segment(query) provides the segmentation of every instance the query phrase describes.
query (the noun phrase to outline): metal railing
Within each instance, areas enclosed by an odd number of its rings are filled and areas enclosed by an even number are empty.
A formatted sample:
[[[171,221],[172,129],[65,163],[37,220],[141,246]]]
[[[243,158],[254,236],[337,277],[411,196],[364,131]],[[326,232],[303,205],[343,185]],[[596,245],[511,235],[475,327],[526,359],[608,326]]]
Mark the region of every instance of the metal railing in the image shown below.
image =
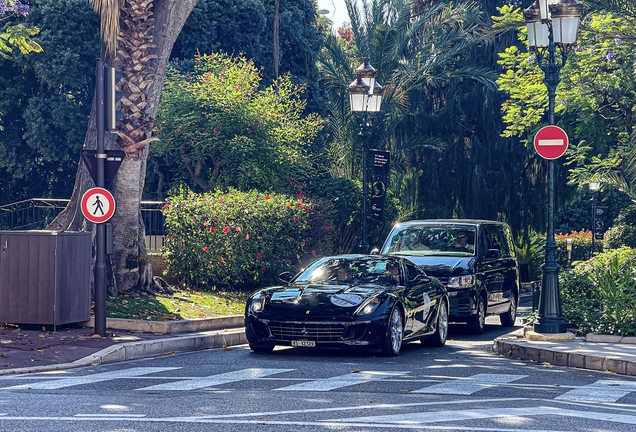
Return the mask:
[[[33,230],[44,229],[66,206],[69,200],[65,199],[32,198],[32,199],[17,202],[0,206],[0,230]],[[150,251],[161,250],[164,244],[164,217],[162,212],[165,201],[141,201],[141,212],[146,230],[146,248]]]

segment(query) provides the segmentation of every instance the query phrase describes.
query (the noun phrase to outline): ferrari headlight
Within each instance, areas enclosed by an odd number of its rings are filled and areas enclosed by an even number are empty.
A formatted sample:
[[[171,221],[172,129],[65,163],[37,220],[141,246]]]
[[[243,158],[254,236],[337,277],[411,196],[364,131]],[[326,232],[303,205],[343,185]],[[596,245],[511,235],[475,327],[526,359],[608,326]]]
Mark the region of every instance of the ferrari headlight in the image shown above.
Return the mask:
[[[474,283],[474,275],[466,275],[462,276],[448,277],[447,288],[471,288]]]
[[[376,297],[375,297],[365,303],[360,307],[356,313],[356,314],[361,315],[366,315],[370,314],[376,310],[380,303],[380,300]]]
[[[252,298],[250,301],[250,311],[257,314],[263,311],[263,310],[265,306],[265,297],[263,296],[259,296]]]

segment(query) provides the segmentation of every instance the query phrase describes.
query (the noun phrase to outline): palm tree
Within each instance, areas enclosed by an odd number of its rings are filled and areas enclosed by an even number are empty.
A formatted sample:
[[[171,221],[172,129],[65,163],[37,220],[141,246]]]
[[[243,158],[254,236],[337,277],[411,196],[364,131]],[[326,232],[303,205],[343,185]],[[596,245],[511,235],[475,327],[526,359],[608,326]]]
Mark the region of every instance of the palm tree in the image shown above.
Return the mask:
[[[442,136],[421,128],[429,115],[444,104],[443,88],[451,83],[469,80],[477,81],[493,91],[496,75],[492,69],[478,67],[463,61],[468,50],[478,44],[486,43],[486,38],[481,31],[484,25],[484,16],[475,2],[469,1],[456,3],[427,0],[363,0],[360,9],[353,0],[345,0],[351,22],[353,40],[351,44],[332,34],[328,39],[321,61],[321,74],[329,94],[331,110],[329,124],[332,128],[331,154],[340,155],[340,167],[356,167],[345,172],[353,178],[360,178],[360,150],[355,144],[355,135],[348,132],[357,129],[355,120],[348,110],[347,84],[353,80],[352,69],[366,56],[377,71],[376,80],[385,86],[382,109],[374,120],[375,127],[372,137],[373,146],[391,151],[393,188],[408,210],[404,216],[420,214],[425,203],[421,199],[423,186],[419,180],[428,164],[435,164],[439,153],[446,144]],[[350,124],[345,133],[342,126],[346,124]]]
[[[114,276],[108,283],[109,296],[132,289],[153,290],[152,269],[146,257],[145,240],[145,230],[140,213],[140,204],[145,177],[149,143],[157,139],[153,135],[153,127],[167,63],[174,43],[197,0],[88,0],[100,15],[103,42],[102,55],[106,63],[114,66],[123,72],[123,79],[118,83],[122,90],[123,120],[117,124],[117,133],[107,137],[105,144],[106,149],[121,148],[127,153],[111,189],[117,201],[117,211],[112,221],[114,228],[114,252],[111,264]],[[85,166],[80,162],[71,199],[66,208],[47,228],[57,230],[79,230],[88,229],[79,209],[79,201],[84,192],[93,185]],[[83,147],[95,150],[97,137],[95,107],[94,102]]]

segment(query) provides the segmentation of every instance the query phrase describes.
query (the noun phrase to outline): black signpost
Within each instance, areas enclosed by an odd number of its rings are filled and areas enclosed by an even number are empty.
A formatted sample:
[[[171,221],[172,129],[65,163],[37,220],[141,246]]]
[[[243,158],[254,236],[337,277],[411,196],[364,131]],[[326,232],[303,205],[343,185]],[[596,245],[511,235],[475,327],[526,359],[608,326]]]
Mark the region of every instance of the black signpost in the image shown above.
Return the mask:
[[[390,153],[388,151],[376,150],[370,150],[373,162],[372,186],[371,209],[371,218],[378,221],[383,220],[384,209],[389,178]]]
[[[115,114],[111,112],[114,108],[114,94],[116,87],[114,80],[116,75],[111,67],[105,67],[101,58],[96,61],[96,123],[97,135],[96,150],[90,150],[86,149],[81,151],[81,157],[92,177],[97,188],[103,188],[111,184],[125,156],[125,152],[121,150],[104,150],[104,136],[107,129],[112,131],[115,127]],[[106,336],[106,302],[107,298],[106,275],[106,258],[107,246],[112,250],[111,241],[106,242],[106,232],[113,232],[109,224],[96,222],[96,254],[94,274],[95,311],[95,335]],[[107,83],[108,97],[111,102],[108,105],[109,114],[106,120],[105,115],[105,87]],[[105,69],[107,78],[105,84]]]

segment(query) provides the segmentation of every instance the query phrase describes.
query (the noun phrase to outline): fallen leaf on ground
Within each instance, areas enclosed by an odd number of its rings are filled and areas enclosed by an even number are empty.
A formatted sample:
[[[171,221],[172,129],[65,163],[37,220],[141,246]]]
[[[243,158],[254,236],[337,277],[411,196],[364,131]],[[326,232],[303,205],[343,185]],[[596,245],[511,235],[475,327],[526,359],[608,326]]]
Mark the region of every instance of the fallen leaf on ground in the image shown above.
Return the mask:
[[[98,334],[95,334],[90,337],[94,339],[98,339],[102,338],[102,336]]]
[[[223,351],[231,351],[232,349],[233,348],[227,347],[223,347]]]
[[[40,334],[39,333],[38,338],[43,338],[46,336],[44,334]]]

